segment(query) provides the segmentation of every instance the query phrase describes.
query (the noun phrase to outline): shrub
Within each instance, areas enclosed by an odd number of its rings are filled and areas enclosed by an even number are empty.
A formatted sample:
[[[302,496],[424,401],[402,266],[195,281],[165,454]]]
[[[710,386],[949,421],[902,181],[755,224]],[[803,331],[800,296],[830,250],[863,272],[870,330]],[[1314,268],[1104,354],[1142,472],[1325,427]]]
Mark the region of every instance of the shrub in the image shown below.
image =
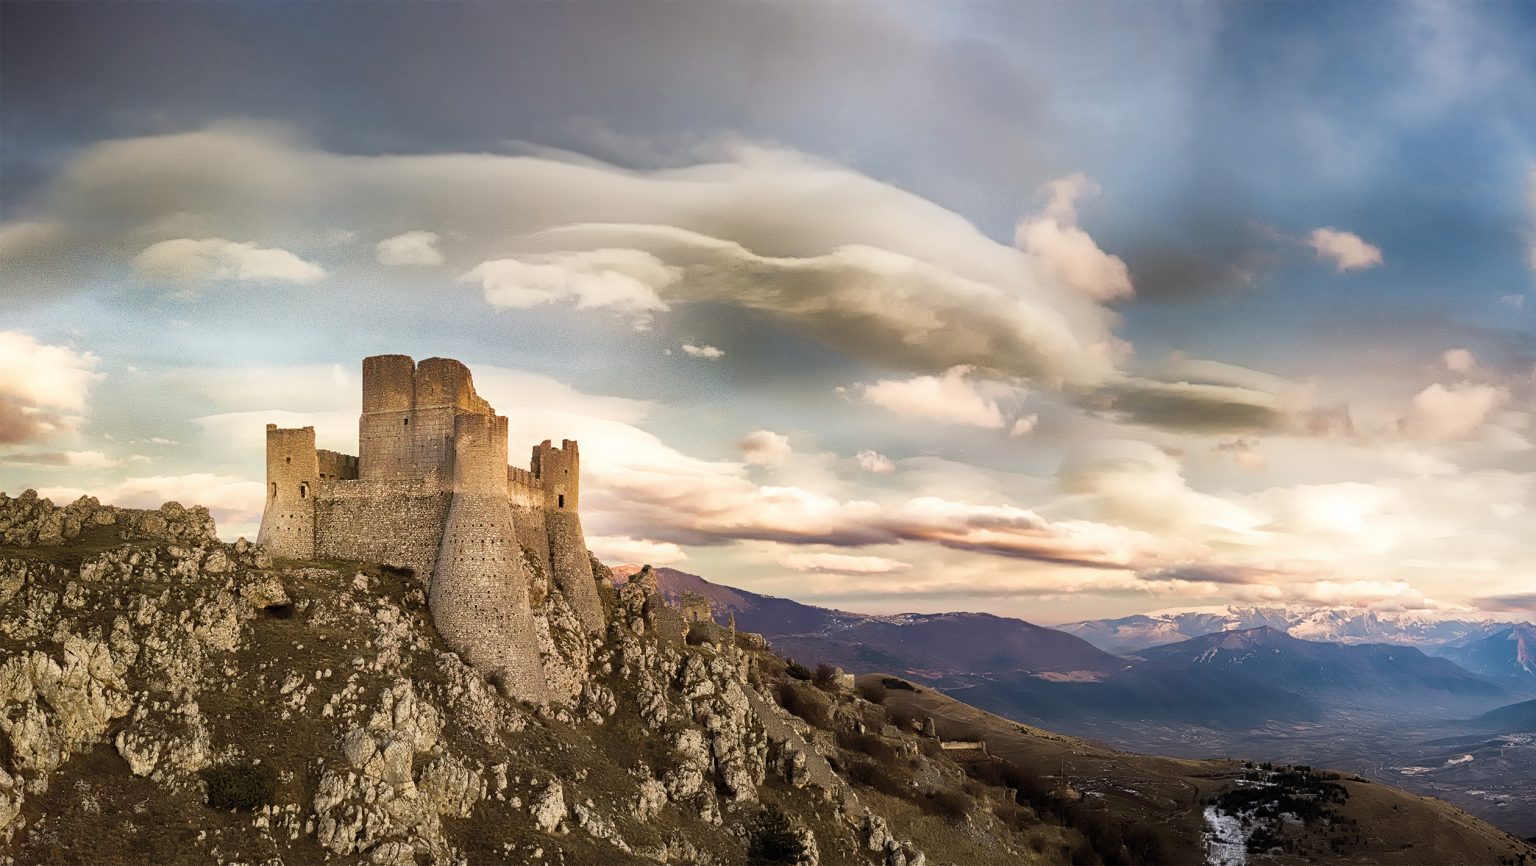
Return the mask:
[[[905,777],[893,768],[885,767],[866,759],[856,759],[847,764],[846,775],[850,781],[873,789],[889,796],[904,798],[912,796],[911,785]]]
[[[953,823],[962,823],[967,819],[974,804],[970,797],[959,791],[941,790],[930,790],[925,792],[919,805],[925,813],[937,815]]]
[[[812,677],[811,671],[804,666],[795,662],[790,661],[785,669],[785,673],[792,678],[804,681],[809,681]]]
[[[797,716],[813,726],[824,729],[832,729],[832,718],[830,708],[825,699],[818,694],[789,682],[780,683],[777,696],[780,706],[792,714]]]
[[[765,808],[753,821],[748,831],[747,861],[752,866],[786,866],[799,862],[806,853],[804,844],[798,834],[794,832],[788,817],[778,808],[770,806]]]
[[[264,606],[262,610],[262,615],[267,618],[284,620],[293,618],[295,611],[295,605],[291,603],[277,603]]]
[[[830,691],[836,689],[838,684],[838,670],[835,666],[825,663],[819,663],[814,673],[813,681],[816,686],[824,690]]]
[[[899,752],[881,737],[868,733],[858,733],[851,730],[838,731],[836,740],[839,746],[848,750],[862,753],[884,764],[893,765],[899,761]]]
[[[891,724],[903,731],[911,731],[920,727],[922,719],[916,712],[911,709],[886,707],[887,716]]]
[[[222,765],[208,768],[200,773],[207,787],[207,806],[221,810],[252,811],[271,802],[275,786],[275,776],[270,768],[247,763]]]
[[[888,695],[888,689],[880,683],[869,682],[858,685],[857,690],[858,695],[870,703],[880,705],[885,701]]]
[[[914,685],[902,679],[894,677],[885,677],[880,680],[882,685],[888,689],[906,690],[916,692],[917,690]]]

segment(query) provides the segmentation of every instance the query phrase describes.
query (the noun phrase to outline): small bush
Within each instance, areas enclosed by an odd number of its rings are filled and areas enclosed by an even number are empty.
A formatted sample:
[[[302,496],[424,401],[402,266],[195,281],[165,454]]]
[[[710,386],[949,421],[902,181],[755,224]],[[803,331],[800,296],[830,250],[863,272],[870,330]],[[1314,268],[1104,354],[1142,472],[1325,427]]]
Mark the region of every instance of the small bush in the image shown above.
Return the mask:
[[[970,797],[960,791],[948,791],[930,790],[925,792],[918,805],[927,813],[937,815],[953,823],[962,823],[968,818],[974,803]]]
[[[790,682],[780,683],[777,698],[781,707],[816,727],[830,730],[832,726],[832,714],[826,699],[816,693]]]
[[[812,672],[804,666],[791,660],[785,668],[785,673],[792,678],[803,681],[809,681],[812,677]]]
[[[850,781],[873,789],[889,796],[901,798],[911,797],[912,793],[910,782],[900,773],[893,768],[881,766],[873,761],[862,759],[851,760],[846,769],[846,776]]]
[[[753,821],[748,831],[748,846],[747,855],[749,866],[788,866],[799,862],[806,853],[804,844],[798,834],[794,832],[788,817],[779,808],[768,806]]]
[[[278,603],[264,606],[262,610],[262,615],[267,618],[285,620],[293,618],[295,611],[295,606],[291,603]]]
[[[813,683],[818,687],[826,691],[835,690],[839,684],[839,671],[837,667],[826,663],[819,663],[813,675]]]
[[[891,724],[903,731],[911,731],[920,728],[922,720],[918,713],[909,709],[886,707],[887,715]]]
[[[869,682],[858,685],[857,690],[858,695],[865,700],[873,704],[879,705],[884,703],[888,695],[888,689],[879,683]]]
[[[885,677],[880,680],[882,685],[888,689],[904,690],[916,692],[917,688],[912,684],[899,678],[893,677]]]
[[[897,749],[878,736],[870,733],[859,733],[849,730],[838,732],[836,740],[839,746],[846,749],[864,754],[881,763],[893,766],[901,759]]]
[[[222,765],[203,770],[201,774],[207,789],[207,806],[221,810],[253,811],[271,802],[275,786],[275,775],[269,767],[243,763]]]

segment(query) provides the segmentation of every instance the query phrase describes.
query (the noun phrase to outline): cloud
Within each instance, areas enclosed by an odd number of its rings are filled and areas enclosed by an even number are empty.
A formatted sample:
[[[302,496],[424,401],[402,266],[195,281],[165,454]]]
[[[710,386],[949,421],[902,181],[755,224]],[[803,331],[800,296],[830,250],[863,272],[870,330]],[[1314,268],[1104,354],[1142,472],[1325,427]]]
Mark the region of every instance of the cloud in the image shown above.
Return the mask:
[[[859,387],[861,396],[867,402],[901,415],[943,423],[1000,430],[1005,424],[1004,415],[998,404],[998,396],[1017,395],[1018,389],[996,383],[978,382],[967,379],[973,368],[966,366],[955,366],[940,376],[920,376],[904,380],[882,380]]]
[[[1031,414],[1018,417],[1011,426],[1009,432],[1011,436],[1018,437],[1026,436],[1033,432],[1039,421],[1039,417],[1037,413],[1031,413]]]
[[[1498,301],[1502,304],[1517,310],[1523,309],[1525,300],[1525,296],[1522,294],[1501,295]]]
[[[894,472],[895,465],[888,457],[874,450],[862,450],[855,455],[856,462],[860,469],[875,474],[890,474]]]
[[[788,437],[768,430],[756,430],[746,437],[737,445],[747,463],[762,465],[777,465],[783,463],[792,452]]]
[[[1252,471],[1261,471],[1267,468],[1268,460],[1257,450],[1258,444],[1257,440],[1245,438],[1240,438],[1232,440],[1222,441],[1212,447],[1212,452],[1219,456],[1230,458],[1234,464],[1240,468]]]
[[[1412,437],[1433,441],[1453,440],[1465,437],[1481,427],[1492,411],[1507,401],[1510,395],[1507,389],[1493,385],[1462,382],[1448,387],[1438,383],[1432,384],[1414,396],[1408,412],[1401,425],[1404,433]]]
[[[1058,487],[1071,498],[1072,513],[1084,513],[1101,520],[1157,532],[1179,531],[1198,538],[1222,538],[1230,541],[1244,537],[1263,522],[1260,516],[1230,500],[1191,489],[1183,476],[1180,459],[1146,442],[1124,440],[1099,442],[1068,458],[1058,472]]]
[[[316,283],[326,275],[322,268],[283,249],[261,247],[249,242],[237,242],[215,237],[202,239],[183,238],[158,242],[143,250],[134,260],[134,267],[141,277],[189,286],[187,293],[195,293],[198,283],[219,280],[233,280],[247,282],[282,282],[304,284]]]
[[[1462,348],[1446,350],[1441,357],[1445,366],[1451,372],[1466,373],[1476,368],[1476,359],[1469,350]]]
[[[1471,600],[1471,604],[1478,609],[1495,612],[1516,613],[1529,616],[1536,613],[1536,592],[1522,592],[1478,597]]]
[[[1054,251],[1050,259],[994,241],[961,216],[927,200],[846,168],[790,151],[735,142],[717,149],[715,163],[636,172],[551,153],[529,156],[457,153],[399,156],[361,156],[324,152],[269,131],[227,125],[198,132],[108,142],[84,149],[32,203],[41,221],[64,226],[50,252],[105,273],[121,260],[124,238],[173,214],[197,213],[216,237],[261,237],[277,255],[342,224],[382,238],[393,230],[383,219],[406,208],[466,227],[457,243],[474,267],[466,274],[492,306],[514,309],[561,302],[643,318],[695,301],[758,312],[851,356],[887,368],[932,375],[962,364],[997,377],[1031,379],[1047,387],[1098,382],[1111,373],[1123,346],[1111,333],[1117,319]],[[159,247],[144,266],[167,277],[241,272],[243,260],[259,248],[183,238]],[[256,270],[294,278],[317,277],[318,267],[292,257]],[[1048,216],[1063,238],[1082,237],[1059,206]],[[419,280],[423,292],[437,288],[404,268],[392,270],[391,280]]]
[[[681,345],[681,350],[690,357],[714,360],[724,357],[725,352],[711,345],[697,345],[690,343],[685,343]]]
[[[523,259],[507,258],[485,261],[461,277],[461,281],[480,282],[486,302],[497,308],[529,308],[545,304],[573,301],[578,309],[609,308],[636,316],[638,321],[648,321],[650,313],[670,309],[656,292],[678,280],[681,271],[666,265],[651,253],[629,249],[600,249],[588,251],[530,256]]]
[[[779,565],[796,571],[805,572],[864,575],[897,573],[911,569],[910,564],[885,557],[853,555],[830,553],[789,553],[779,556],[776,561]]]
[[[1332,228],[1318,228],[1311,232],[1306,243],[1316,251],[1318,258],[1332,262],[1338,272],[1370,268],[1381,264],[1383,260],[1380,250],[1353,233]]]
[[[1034,256],[1043,270],[1064,284],[1097,301],[1107,301],[1128,298],[1135,294],[1126,264],[1118,257],[1104,253],[1092,238],[1077,225],[1076,201],[1085,194],[1096,194],[1099,188],[1082,173],[1052,181],[1047,187],[1049,198],[1043,214],[1018,224],[1015,237],[1017,246]]]
[[[0,455],[0,463],[8,464],[83,469],[104,469],[115,468],[131,463],[146,462],[148,458],[138,455],[123,459],[112,458],[100,451],[86,450],[88,451],[23,452]]]
[[[670,565],[686,560],[688,556],[679,545],[668,542],[660,542],[628,536],[589,536],[586,541],[599,559],[614,563],[631,564]]]
[[[1118,421],[1179,431],[1211,435],[1274,433],[1313,436],[1352,435],[1354,425],[1346,407],[1314,407],[1312,386],[1234,365],[1175,356],[1170,362],[1144,376],[1121,376],[1095,390],[1074,395],[1079,406],[1093,413],[1105,415]]]
[[[416,266],[420,267],[441,265],[445,260],[438,246],[440,236],[433,232],[422,230],[411,230],[381,241],[376,245],[375,252],[377,260],[382,264],[388,266]]]
[[[1108,524],[1077,520],[1050,521],[1031,510],[1011,505],[978,504],[930,496],[914,498],[880,521],[879,526],[898,539],[924,541],[955,549],[1090,568],[1129,568],[1164,557],[1196,554],[1201,546],[1179,540],[1159,538],[1153,534]]]
[[[86,407],[90,384],[102,376],[95,371],[101,360],[96,355],[65,346],[44,344],[31,335],[18,331],[0,331],[0,444],[37,442],[72,428]]]

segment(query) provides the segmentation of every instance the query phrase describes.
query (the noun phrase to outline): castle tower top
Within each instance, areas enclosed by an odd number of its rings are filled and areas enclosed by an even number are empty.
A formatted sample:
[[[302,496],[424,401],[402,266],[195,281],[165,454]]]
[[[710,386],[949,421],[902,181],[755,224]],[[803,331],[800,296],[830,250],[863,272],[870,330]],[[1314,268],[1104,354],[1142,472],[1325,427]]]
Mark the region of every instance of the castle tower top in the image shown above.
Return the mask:
[[[580,461],[577,441],[568,439],[562,441],[561,447],[554,447],[549,439],[532,448],[531,470],[535,478],[545,490],[547,506],[557,509],[573,511],[579,509]]]

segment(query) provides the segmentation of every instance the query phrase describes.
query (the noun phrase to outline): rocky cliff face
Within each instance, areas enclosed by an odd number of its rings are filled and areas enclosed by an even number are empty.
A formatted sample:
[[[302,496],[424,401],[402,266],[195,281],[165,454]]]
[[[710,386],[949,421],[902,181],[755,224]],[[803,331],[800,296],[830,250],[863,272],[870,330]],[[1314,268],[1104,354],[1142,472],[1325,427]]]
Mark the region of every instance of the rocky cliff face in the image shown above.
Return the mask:
[[[87,498],[61,509],[31,494],[0,498],[0,863],[668,863],[733,864],[788,851],[799,863],[1054,862],[1067,857],[1068,832],[1048,824],[1026,827],[977,807],[962,818],[921,808],[920,797],[856,788],[837,772],[851,761],[833,730],[875,738],[928,797],[966,785],[964,773],[941,755],[926,756],[912,735],[884,726],[878,708],[848,694],[814,692],[824,730],[783,711],[777,689],[811,686],[784,681],[784,663],[748,637],[707,629],[684,640],[682,624],[641,577],[618,592],[600,585],[611,626],[592,638],[554,591],[539,601],[544,661],[564,699],[540,707],[503,692],[445,648],[431,626],[422,589],[409,574],[360,563],[275,561],[255,544],[219,542],[207,511],[170,504],[152,512],[107,508]],[[765,814],[784,818],[779,848],[763,845]]]

